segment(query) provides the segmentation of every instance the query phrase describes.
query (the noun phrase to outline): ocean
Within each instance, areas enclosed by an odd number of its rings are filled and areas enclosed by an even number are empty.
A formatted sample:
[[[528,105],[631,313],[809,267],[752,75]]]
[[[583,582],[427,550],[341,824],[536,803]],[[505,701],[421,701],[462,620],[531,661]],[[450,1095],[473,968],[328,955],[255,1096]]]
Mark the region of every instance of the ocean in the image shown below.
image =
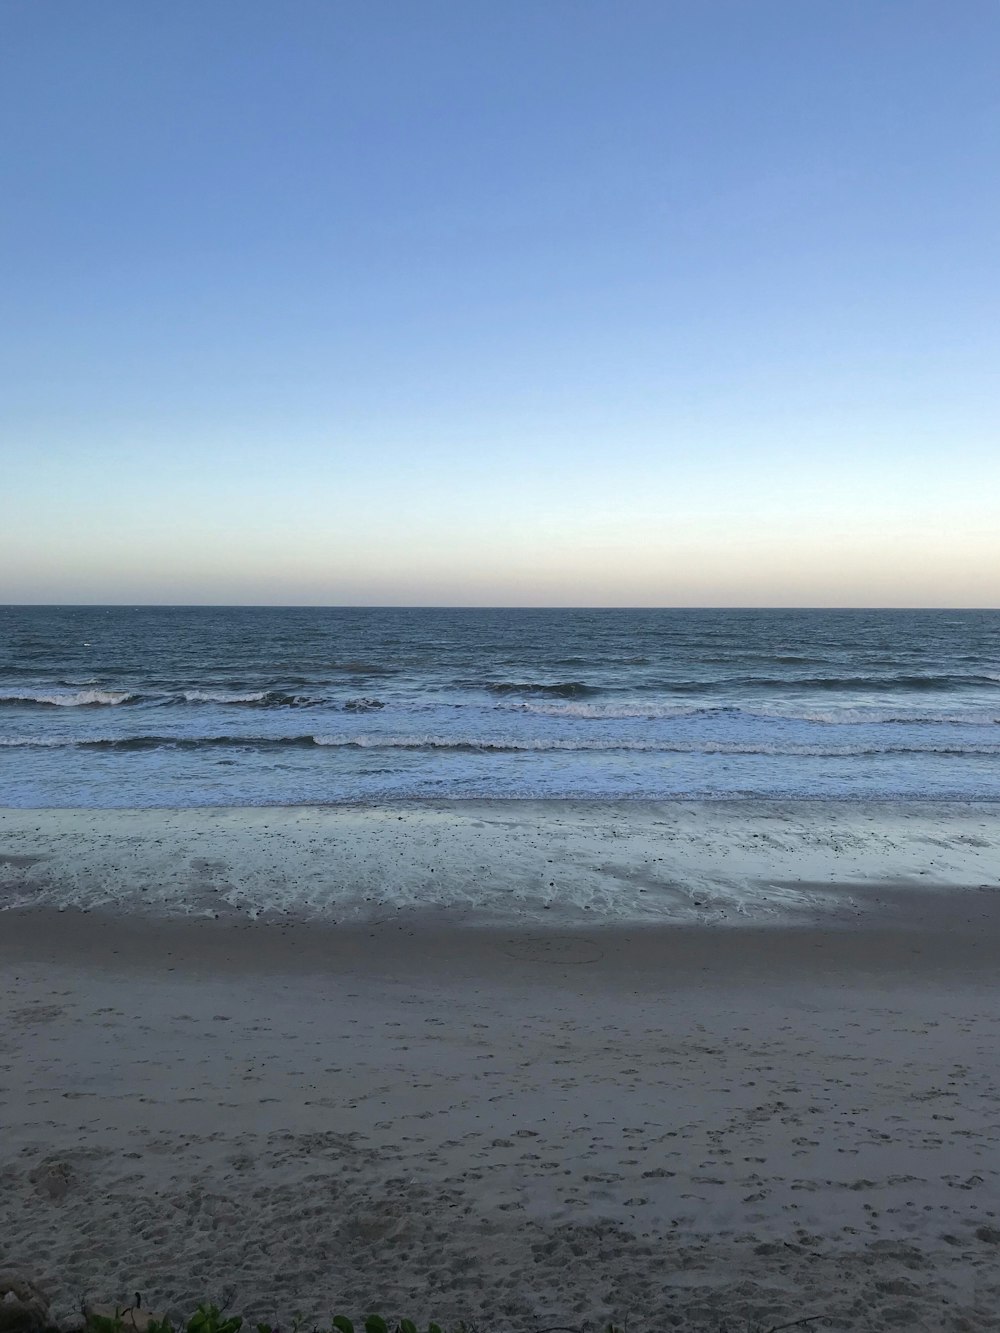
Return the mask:
[[[12,807],[164,807],[314,804],[435,798],[780,798],[1000,800],[1000,611],[351,609],[347,608],[0,607],[0,804]]]

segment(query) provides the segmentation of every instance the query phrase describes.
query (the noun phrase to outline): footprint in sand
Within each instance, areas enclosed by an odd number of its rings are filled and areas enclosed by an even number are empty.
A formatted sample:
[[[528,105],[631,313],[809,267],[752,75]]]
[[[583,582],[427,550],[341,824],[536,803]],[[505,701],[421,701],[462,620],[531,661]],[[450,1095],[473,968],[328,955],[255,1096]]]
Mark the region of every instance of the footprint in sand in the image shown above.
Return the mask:
[[[55,1021],[66,1012],[64,1007],[57,1005],[48,1005],[40,1003],[36,1003],[11,1012],[9,1020],[14,1026],[25,1026]]]

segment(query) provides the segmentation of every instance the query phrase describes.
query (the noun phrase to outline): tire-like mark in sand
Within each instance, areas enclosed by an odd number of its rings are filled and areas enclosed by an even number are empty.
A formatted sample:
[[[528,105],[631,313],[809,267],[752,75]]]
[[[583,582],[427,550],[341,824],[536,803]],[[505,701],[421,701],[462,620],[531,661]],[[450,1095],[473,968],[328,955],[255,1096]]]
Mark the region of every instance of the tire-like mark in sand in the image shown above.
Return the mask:
[[[501,947],[506,955],[520,961],[555,964],[582,964],[598,962],[603,956],[603,950],[592,940],[578,937],[566,938],[528,935],[508,938]]]

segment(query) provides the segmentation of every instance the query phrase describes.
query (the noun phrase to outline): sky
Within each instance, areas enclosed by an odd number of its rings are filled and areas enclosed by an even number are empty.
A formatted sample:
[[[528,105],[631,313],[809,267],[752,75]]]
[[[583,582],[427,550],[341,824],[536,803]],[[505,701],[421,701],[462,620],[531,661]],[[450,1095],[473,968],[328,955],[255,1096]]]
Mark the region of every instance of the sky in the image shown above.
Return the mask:
[[[1000,8],[991,0],[321,0],[0,0],[0,602],[223,604],[1000,606]]]

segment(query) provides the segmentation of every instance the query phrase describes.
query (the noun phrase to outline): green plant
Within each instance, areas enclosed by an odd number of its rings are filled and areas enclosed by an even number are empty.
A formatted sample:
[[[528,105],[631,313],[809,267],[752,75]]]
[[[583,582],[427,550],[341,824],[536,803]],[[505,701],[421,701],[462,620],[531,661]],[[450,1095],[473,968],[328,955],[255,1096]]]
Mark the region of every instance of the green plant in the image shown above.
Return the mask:
[[[87,1333],[124,1333],[124,1324],[120,1315],[114,1317],[98,1316],[88,1316],[86,1327]]]
[[[199,1305],[198,1309],[188,1322],[185,1333],[239,1333],[243,1323],[242,1317],[238,1316],[223,1317],[222,1311],[216,1305]]]

